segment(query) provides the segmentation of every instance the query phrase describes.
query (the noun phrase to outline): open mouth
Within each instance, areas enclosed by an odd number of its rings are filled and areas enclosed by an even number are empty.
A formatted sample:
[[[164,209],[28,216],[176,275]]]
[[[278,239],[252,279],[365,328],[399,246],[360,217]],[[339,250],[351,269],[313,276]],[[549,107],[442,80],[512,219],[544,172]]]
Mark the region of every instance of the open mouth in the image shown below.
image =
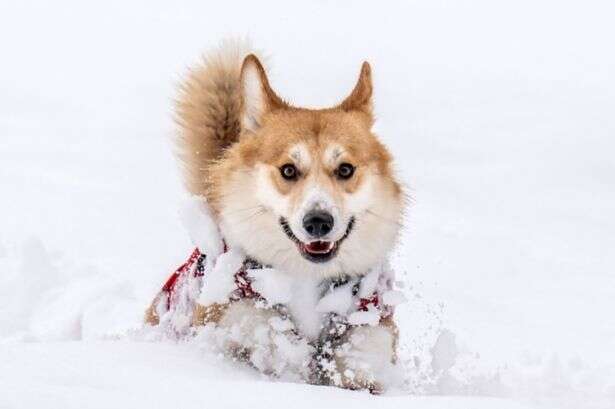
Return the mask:
[[[328,261],[335,257],[341,244],[348,236],[352,230],[355,220],[353,216],[348,223],[347,228],[343,236],[338,241],[325,241],[317,240],[306,243],[303,242],[296,237],[285,218],[281,217],[279,221],[282,228],[286,234],[297,246],[299,251],[303,257],[312,262],[319,263]]]

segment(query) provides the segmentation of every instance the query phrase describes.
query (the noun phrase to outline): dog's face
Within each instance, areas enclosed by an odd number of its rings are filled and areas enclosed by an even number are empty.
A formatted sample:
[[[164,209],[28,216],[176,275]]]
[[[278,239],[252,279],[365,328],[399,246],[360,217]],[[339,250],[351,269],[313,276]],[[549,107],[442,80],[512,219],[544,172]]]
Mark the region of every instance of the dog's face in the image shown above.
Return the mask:
[[[338,107],[321,110],[300,109],[288,106],[271,90],[264,71],[256,58],[248,56],[242,71],[243,103],[242,134],[240,139],[212,170],[213,197],[225,238],[230,244],[240,246],[251,256],[266,264],[291,272],[314,272],[324,275],[363,273],[386,256],[394,244],[400,226],[403,203],[402,192],[392,173],[389,153],[371,131],[371,79],[368,65],[364,64],[360,79],[352,94]]]

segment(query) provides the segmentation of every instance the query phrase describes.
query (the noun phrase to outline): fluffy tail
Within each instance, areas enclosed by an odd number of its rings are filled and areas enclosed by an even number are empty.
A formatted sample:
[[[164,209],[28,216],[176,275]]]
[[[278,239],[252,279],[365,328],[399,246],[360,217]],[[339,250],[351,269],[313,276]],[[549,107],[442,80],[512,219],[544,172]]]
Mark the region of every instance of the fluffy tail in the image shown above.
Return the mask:
[[[209,182],[208,170],[210,165],[220,157],[225,148],[237,141],[240,133],[241,98],[240,83],[240,73],[243,60],[251,51],[248,42],[227,40],[222,42],[218,48],[205,55],[202,62],[190,70],[181,86],[176,106],[176,120],[180,127],[180,134],[178,140],[179,155],[183,165],[186,186],[190,193],[207,197]]]

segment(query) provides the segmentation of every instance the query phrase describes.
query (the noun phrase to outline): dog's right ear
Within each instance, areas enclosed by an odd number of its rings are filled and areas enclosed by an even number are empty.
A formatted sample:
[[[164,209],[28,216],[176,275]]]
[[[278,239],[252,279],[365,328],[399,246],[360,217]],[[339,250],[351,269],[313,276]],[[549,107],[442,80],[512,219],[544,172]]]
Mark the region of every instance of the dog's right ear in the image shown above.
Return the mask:
[[[262,124],[262,119],[265,114],[274,110],[287,108],[288,106],[271,88],[265,71],[260,61],[253,53],[244,58],[240,77],[242,104],[241,125],[243,130],[254,132],[258,130]]]

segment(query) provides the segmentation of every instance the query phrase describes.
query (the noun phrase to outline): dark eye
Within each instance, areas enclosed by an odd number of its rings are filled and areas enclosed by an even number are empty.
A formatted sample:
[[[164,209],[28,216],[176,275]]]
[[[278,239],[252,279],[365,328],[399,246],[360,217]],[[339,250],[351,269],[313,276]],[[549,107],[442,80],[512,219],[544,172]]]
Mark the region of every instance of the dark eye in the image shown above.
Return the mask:
[[[345,179],[343,180],[350,179],[353,175],[355,170],[354,166],[348,163],[341,163],[335,172],[336,176],[340,179]]]
[[[281,174],[284,179],[289,180],[295,180],[298,176],[299,173],[296,167],[292,164],[284,164],[280,169]]]

